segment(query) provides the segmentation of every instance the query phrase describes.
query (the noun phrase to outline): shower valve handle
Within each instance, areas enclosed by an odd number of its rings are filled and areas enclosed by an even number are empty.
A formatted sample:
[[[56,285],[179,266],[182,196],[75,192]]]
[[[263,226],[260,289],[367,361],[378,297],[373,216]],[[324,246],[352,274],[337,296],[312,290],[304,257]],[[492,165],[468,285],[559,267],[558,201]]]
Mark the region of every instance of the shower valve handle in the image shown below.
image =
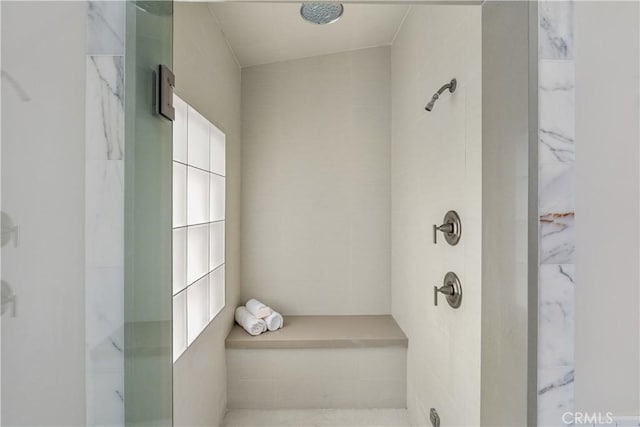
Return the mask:
[[[450,284],[448,284],[440,287],[434,286],[434,305],[437,306],[438,304],[438,293],[442,293],[444,295],[448,296],[452,296],[456,294],[456,292],[454,286]]]
[[[440,231],[444,233],[453,233],[454,231],[454,224],[450,223],[445,223],[439,226],[438,226],[434,224],[433,227],[433,243],[437,245],[437,232]]]
[[[445,276],[441,287],[434,286],[434,305],[438,306],[438,293],[442,294],[445,298],[450,307],[456,309],[460,307],[462,299],[462,286],[458,277],[455,273],[450,271]]]
[[[456,211],[450,210],[445,215],[441,225],[433,225],[433,243],[437,245],[437,232],[439,231],[443,232],[443,236],[447,243],[453,246],[457,244],[461,236],[462,226],[460,218]]]

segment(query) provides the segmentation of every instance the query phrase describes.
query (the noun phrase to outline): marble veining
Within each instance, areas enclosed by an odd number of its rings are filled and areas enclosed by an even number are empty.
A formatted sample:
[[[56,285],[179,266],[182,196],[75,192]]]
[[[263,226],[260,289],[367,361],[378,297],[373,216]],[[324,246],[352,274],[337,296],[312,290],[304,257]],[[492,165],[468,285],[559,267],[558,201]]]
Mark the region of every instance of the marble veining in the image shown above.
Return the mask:
[[[571,212],[575,211],[575,197],[574,193],[575,185],[575,167],[573,162],[565,163],[558,162],[541,164],[539,168],[539,211],[541,215]]]
[[[539,396],[549,392],[563,387],[574,382],[574,370],[571,370],[555,380],[550,383],[543,384],[542,388],[538,392]]]
[[[91,55],[124,55],[125,25],[125,1],[121,0],[113,0],[111,1],[87,1],[87,8],[88,25],[87,32],[87,53]]]
[[[539,80],[538,91],[539,125],[539,194],[539,264],[538,311],[538,426],[566,426],[561,415],[573,410],[574,402],[575,269],[575,218],[576,214],[575,207],[575,154],[577,142],[575,138],[575,83],[573,1],[544,1],[538,3],[539,39],[538,62]]]
[[[124,196],[124,72],[125,1],[87,1],[86,113],[85,120],[85,250],[86,370],[86,413],[88,426],[107,425],[124,427]]]
[[[561,212],[540,215],[540,264],[572,263],[575,255],[575,214],[572,212]]]
[[[124,426],[125,422],[123,398],[122,377],[122,373],[103,373],[88,371],[87,374],[92,376],[93,381],[87,384],[87,426]]]
[[[569,264],[574,262],[575,252],[575,204],[574,199],[575,177],[575,169],[572,161],[571,163],[549,163],[540,165],[539,176],[539,203],[540,223],[539,227],[540,235],[539,240],[540,264]]]
[[[557,160],[561,162],[566,162],[573,161],[575,157],[574,139],[553,130],[545,129],[539,129],[540,145],[540,158],[549,161],[549,157]]]
[[[92,160],[122,160],[124,147],[124,56],[88,56],[87,61],[87,84],[86,107],[87,120],[86,131],[86,158]]]
[[[124,164],[123,160],[113,161],[102,161],[86,160],[86,187],[85,198],[86,212],[85,216],[86,220],[86,264],[90,267],[120,267],[124,265]]]
[[[124,392],[124,214],[124,167],[122,160],[86,160],[86,167],[86,269],[85,273],[86,337],[87,354],[86,358],[87,384],[87,425],[124,426],[124,406],[121,398]]]
[[[574,358],[574,317],[575,313],[574,306],[574,283],[575,269],[573,264],[561,264],[555,265],[547,264],[540,266],[539,284],[539,305],[538,328],[540,336],[545,338],[538,346],[538,367],[559,366],[573,367]]]
[[[574,407],[574,369],[571,367],[559,366],[561,367],[547,367],[539,369],[538,374],[538,426],[558,427],[572,424],[565,424],[562,419],[562,415],[566,412],[571,412]]]
[[[539,119],[540,163],[568,163],[575,161],[575,70],[573,61],[541,60],[539,66]]]
[[[113,268],[87,268],[87,280],[92,286],[87,289],[87,303],[91,305],[91,315],[87,317],[87,328],[92,332],[87,337],[87,344],[92,360],[106,361],[110,358],[119,358],[123,353],[124,343],[123,324],[122,320],[124,315],[122,302],[124,297],[123,289],[120,285],[123,281],[124,275],[122,266]],[[114,370],[110,366],[109,371]]]
[[[573,59],[574,43],[573,1],[566,1],[548,0],[539,2],[539,55],[540,59]]]

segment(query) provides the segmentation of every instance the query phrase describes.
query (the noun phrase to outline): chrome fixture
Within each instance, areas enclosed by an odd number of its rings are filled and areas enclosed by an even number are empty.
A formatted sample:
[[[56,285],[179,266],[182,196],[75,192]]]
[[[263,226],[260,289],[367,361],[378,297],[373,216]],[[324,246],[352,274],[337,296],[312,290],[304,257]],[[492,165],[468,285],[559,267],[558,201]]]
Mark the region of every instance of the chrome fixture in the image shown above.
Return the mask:
[[[438,304],[438,293],[441,293],[446,296],[446,299],[450,306],[455,309],[460,307],[462,299],[462,290],[461,283],[459,279],[456,274],[452,272],[448,272],[445,276],[443,284],[440,288],[434,285],[434,305],[437,306]]]
[[[8,311],[10,306],[11,312],[11,317],[16,317],[16,296],[11,287],[5,280],[0,281],[1,289],[1,296],[0,315],[4,315]]]
[[[443,220],[443,224],[439,226],[433,224],[433,243],[436,244],[437,242],[437,232],[439,231],[443,232],[445,240],[451,245],[454,246],[458,243],[461,237],[462,227],[460,218],[456,211],[451,210],[446,213]]]
[[[451,93],[455,92],[457,85],[457,81],[454,77],[450,82],[442,86],[433,96],[427,105],[426,104],[425,110],[430,111],[432,111],[433,108],[435,103],[443,92],[448,89],[450,93]]]
[[[316,24],[328,24],[336,22],[342,15],[344,11],[344,8],[342,4],[338,3],[316,2],[318,3],[303,3],[300,9],[301,16],[307,21]]]
[[[433,427],[440,427],[440,419],[436,409],[434,408],[430,408],[430,420]]]
[[[7,245],[13,241],[14,247],[18,247],[19,239],[19,226],[15,225],[14,224],[10,216],[4,212],[0,212],[0,246],[3,247]]]

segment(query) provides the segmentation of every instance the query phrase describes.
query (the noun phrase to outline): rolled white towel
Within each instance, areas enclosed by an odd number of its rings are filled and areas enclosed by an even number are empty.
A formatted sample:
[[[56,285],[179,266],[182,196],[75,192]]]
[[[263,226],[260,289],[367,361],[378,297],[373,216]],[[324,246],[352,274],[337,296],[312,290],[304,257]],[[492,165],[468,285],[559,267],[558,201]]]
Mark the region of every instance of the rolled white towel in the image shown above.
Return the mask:
[[[259,319],[263,319],[270,315],[272,311],[270,308],[261,302],[255,299],[250,299],[246,304],[246,309],[254,316]]]
[[[284,323],[284,321],[283,316],[279,313],[275,311],[272,310],[272,313],[267,317],[263,320],[266,322],[268,330],[270,331],[274,331],[283,327]]]
[[[244,306],[241,306],[236,309],[235,314],[235,318],[236,322],[246,330],[250,335],[256,336],[266,331],[267,327],[265,320],[258,319],[249,312]]]

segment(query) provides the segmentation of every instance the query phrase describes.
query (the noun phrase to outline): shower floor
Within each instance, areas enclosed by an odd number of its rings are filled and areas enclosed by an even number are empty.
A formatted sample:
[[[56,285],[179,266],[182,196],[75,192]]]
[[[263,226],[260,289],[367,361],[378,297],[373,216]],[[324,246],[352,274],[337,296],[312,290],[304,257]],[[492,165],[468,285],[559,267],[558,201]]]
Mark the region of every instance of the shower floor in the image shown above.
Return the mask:
[[[223,422],[223,427],[277,427],[284,426],[307,427],[325,426],[358,427],[380,426],[389,427],[400,427],[409,426],[408,415],[406,409],[320,409],[298,410],[240,410],[230,410],[226,415]]]

